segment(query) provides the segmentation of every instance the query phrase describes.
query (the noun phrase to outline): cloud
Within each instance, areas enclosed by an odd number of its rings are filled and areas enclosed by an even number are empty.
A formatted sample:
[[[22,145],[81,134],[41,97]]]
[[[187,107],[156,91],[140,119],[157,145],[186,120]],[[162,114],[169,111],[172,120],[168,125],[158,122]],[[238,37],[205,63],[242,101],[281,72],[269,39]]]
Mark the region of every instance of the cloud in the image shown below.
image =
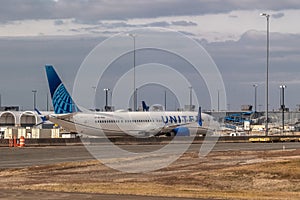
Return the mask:
[[[260,67],[265,65],[266,41],[265,32],[250,30],[252,31],[248,31],[241,36],[240,40],[236,41],[217,42],[209,43],[206,46],[213,55],[220,66],[224,66],[224,73],[230,72],[238,67],[242,69],[241,73],[254,73],[261,68]],[[272,64],[272,68],[273,72],[282,72],[283,70],[282,66],[285,66],[284,71],[294,72],[298,72],[298,66],[300,62],[299,54],[300,54],[300,34],[292,34],[270,33],[270,63]]]
[[[179,26],[183,27],[192,26],[197,26],[197,23],[194,22],[181,20],[182,21],[170,21],[172,22],[164,21],[157,21],[146,23],[135,23],[137,24],[130,23],[126,21],[114,22],[116,21],[107,21],[103,22],[99,21],[96,22],[94,21],[88,24],[91,25],[95,25],[89,27],[79,28],[78,27],[77,32],[82,31],[86,31],[92,33],[98,33],[102,32],[98,30],[105,29],[113,29],[115,28],[119,30],[119,29],[126,28],[134,28],[153,27],[160,27],[165,28],[163,27]],[[80,24],[84,23],[83,21],[74,19],[76,20],[74,20],[70,21],[76,24]],[[189,33],[190,35],[194,35],[195,34]],[[76,30],[71,30],[74,31]]]
[[[181,26],[197,26],[197,23],[189,21],[185,21],[181,20],[183,21],[174,21],[173,20],[172,25]]]
[[[98,25],[102,23],[98,20],[86,20],[75,18],[70,22],[77,24],[83,24],[94,25]]]
[[[187,15],[191,16],[196,15],[223,13],[228,13],[234,10],[270,10],[277,11],[287,9],[300,9],[300,2],[293,0],[278,1],[268,0],[263,1],[259,0],[246,0],[242,1],[230,0],[204,0],[200,1],[188,0],[158,0],[152,1],[142,0],[138,1],[126,0],[122,1],[114,0],[104,0],[100,1],[90,0],[75,0],[71,1],[67,0],[52,1],[30,0],[25,1],[21,0],[12,0],[1,2],[0,13],[0,18],[3,22],[7,21],[33,19],[62,19],[73,18],[84,23],[94,23],[103,20],[123,20],[137,18],[154,18],[166,16],[180,16]]]
[[[239,109],[239,105],[247,103],[252,104],[252,99],[253,83],[262,83],[258,89],[258,100],[259,104],[263,104],[264,100],[264,89],[266,66],[266,38],[265,32],[251,30],[244,33],[239,41],[228,41],[222,42],[202,43],[217,65],[222,75],[226,88],[228,102],[237,109]],[[288,96],[289,100],[289,107],[292,107],[297,104],[300,97],[298,93],[299,84],[300,83],[294,80],[299,80],[299,66],[300,60],[299,56],[300,52],[300,34],[284,34],[270,32],[270,56],[269,75],[270,107],[274,107],[277,103],[278,88],[280,84],[284,83],[287,84],[290,92]]]
[[[229,15],[229,18],[238,18],[238,16],[236,15]]]
[[[59,73],[66,83],[67,87],[71,88],[73,79],[80,64],[88,53],[105,38],[86,36],[59,37],[55,37],[9,38],[0,38],[1,64],[0,83],[3,87],[1,92],[5,104],[5,99],[12,99],[10,103],[23,106],[31,105],[32,100],[29,94],[33,87],[38,90],[39,100],[46,95],[47,87],[43,69],[44,63],[54,64]],[[265,77],[266,55],[266,41],[265,32],[251,30],[244,33],[239,40],[235,41],[215,42],[209,42],[203,38],[200,42],[208,52],[218,66],[224,80],[226,87],[228,99],[232,108],[236,107],[238,110],[240,104],[251,103],[252,95],[252,83],[264,83]],[[300,47],[300,34],[283,34],[270,32],[270,93],[272,90],[270,101],[273,106],[276,102],[279,83],[287,83],[289,91],[295,95],[290,103],[295,105],[300,96],[296,91],[299,86],[297,80],[299,79]],[[260,102],[263,103],[263,86],[260,86]],[[12,97],[11,94],[18,94],[22,97]],[[20,98],[29,96],[27,99]],[[91,28],[90,31],[96,31]]]
[[[272,17],[276,19],[278,19],[284,17],[284,13],[275,13],[277,14],[273,14]]]
[[[170,26],[170,23],[163,21],[158,21],[160,22],[156,22],[148,23],[142,26],[144,26],[147,27],[145,26],[152,27],[166,27]]]
[[[142,0],[138,1],[128,0],[119,1],[115,0],[72,0],[47,1],[35,0],[12,0],[1,2],[0,13],[0,24],[16,24],[23,20],[40,21],[36,27],[43,27],[35,31],[47,34],[47,30],[51,34],[61,30],[61,33],[69,31],[75,34],[85,34],[89,33],[104,34],[113,34],[128,28],[141,27],[174,27],[181,32],[199,39],[201,44],[206,48],[219,67],[229,91],[229,98],[237,97],[236,93],[241,94],[241,91],[246,91],[250,88],[245,88],[249,83],[258,82],[264,82],[264,78],[266,58],[266,39],[265,31],[260,31],[251,30],[244,33],[239,40],[225,41],[223,37],[230,38],[226,35],[234,35],[235,39],[246,30],[256,26],[255,18],[248,20],[250,25],[246,27],[247,21],[243,18],[249,15],[244,10],[258,12],[257,10],[272,12],[272,18],[286,20],[292,16],[287,9],[292,9],[296,15],[300,6],[300,2],[293,0],[280,1],[268,0],[264,1],[258,0],[246,0],[242,1],[230,0],[204,0],[200,1],[190,0],[158,0],[150,1]],[[40,69],[36,70],[33,66],[40,66],[46,63],[52,63],[62,67],[62,76],[73,79],[75,75],[74,66],[78,66],[85,56],[99,41],[94,38],[70,38],[45,40],[45,36],[27,40],[23,35],[21,40],[4,40],[0,38],[1,61],[2,71],[0,75],[1,85],[5,88],[12,90],[12,85],[20,85],[19,91],[9,92],[24,96],[33,88],[44,83],[44,72]],[[300,35],[294,34],[270,33],[270,78],[274,85],[279,81],[298,80],[299,75]],[[231,99],[231,104],[249,100],[249,96],[240,95],[236,100]],[[40,84],[31,81],[22,84],[25,78],[36,79],[41,80]],[[219,20],[223,15],[205,16],[209,14],[219,14],[230,13],[223,20]],[[274,20],[271,31],[276,26],[284,30],[288,28],[283,28],[285,24],[276,25]],[[212,37],[222,38],[222,42],[209,42]],[[48,22],[44,25],[43,19],[53,19]],[[243,27],[235,21],[243,20]],[[261,21],[262,26],[261,30],[265,30],[264,21]],[[23,104],[31,105],[30,99]],[[199,20],[195,19],[200,15],[205,15]],[[12,29],[12,33],[17,33],[16,29]],[[298,32],[293,30],[287,30],[293,33]],[[49,24],[55,28],[49,29]],[[236,33],[235,26],[240,32]],[[228,23],[225,19],[231,19]],[[20,70],[19,66],[25,67]],[[44,89],[38,88],[39,92]],[[22,30],[18,32],[25,34]],[[21,74],[16,76],[16,72]],[[12,79],[11,77],[20,77]]]
[[[180,31],[179,32],[184,34],[185,35],[190,36],[194,36],[196,35],[190,32],[184,31]]]

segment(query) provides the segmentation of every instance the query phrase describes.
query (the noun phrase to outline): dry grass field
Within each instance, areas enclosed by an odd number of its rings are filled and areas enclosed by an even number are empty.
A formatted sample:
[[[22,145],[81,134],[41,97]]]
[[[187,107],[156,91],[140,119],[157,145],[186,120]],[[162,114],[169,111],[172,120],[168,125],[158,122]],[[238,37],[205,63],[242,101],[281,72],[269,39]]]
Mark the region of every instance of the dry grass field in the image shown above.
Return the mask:
[[[300,199],[300,150],[290,150],[286,151],[239,151],[217,152],[210,153],[207,157],[200,159],[197,153],[186,153],[178,160],[166,168],[153,172],[137,174],[132,174],[120,172],[109,168],[97,161],[93,160],[82,162],[72,162],[41,166],[29,167],[18,169],[5,169],[0,171],[0,189],[5,189],[55,191],[91,193],[120,194],[131,194],[157,196],[228,199]]]

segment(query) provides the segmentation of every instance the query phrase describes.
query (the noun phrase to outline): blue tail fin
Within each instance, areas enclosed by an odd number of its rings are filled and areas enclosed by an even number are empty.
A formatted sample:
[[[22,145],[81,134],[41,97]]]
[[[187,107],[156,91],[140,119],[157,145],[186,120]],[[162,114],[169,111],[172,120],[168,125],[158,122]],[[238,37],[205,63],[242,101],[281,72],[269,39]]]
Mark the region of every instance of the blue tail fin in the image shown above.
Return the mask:
[[[198,122],[199,126],[202,126],[202,120],[201,111],[201,107],[199,107],[198,114]]]
[[[143,112],[144,111],[149,111],[149,106],[146,105],[145,101],[142,101]]]
[[[55,114],[60,114],[71,113],[80,111],[76,105],[57,74],[53,66],[49,65],[45,66],[49,87],[53,106]]]

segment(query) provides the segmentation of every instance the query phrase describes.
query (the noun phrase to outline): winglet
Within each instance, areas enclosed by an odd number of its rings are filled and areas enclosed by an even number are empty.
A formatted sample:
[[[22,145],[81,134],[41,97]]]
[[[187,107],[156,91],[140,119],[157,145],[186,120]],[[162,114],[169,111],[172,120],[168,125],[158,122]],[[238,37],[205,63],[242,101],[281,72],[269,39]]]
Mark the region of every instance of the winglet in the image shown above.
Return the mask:
[[[198,122],[199,126],[202,126],[202,120],[201,111],[201,107],[199,107],[198,114]]]
[[[63,114],[76,112],[80,111],[79,109],[66,89],[64,85],[59,77],[56,72],[53,66],[51,65],[46,65],[45,68],[49,86],[53,106],[55,114]]]

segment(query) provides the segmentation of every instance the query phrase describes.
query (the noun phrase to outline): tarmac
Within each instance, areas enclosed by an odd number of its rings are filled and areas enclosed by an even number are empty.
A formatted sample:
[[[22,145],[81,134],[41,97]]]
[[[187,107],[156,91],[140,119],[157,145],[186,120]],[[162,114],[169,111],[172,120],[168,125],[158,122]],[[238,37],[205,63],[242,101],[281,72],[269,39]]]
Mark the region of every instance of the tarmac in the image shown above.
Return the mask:
[[[135,200],[196,200],[196,199],[191,198],[187,198],[165,197],[155,197],[147,196],[131,195],[127,195],[105,194],[95,194],[79,193],[57,192],[38,191],[34,191],[26,190],[28,191],[20,190],[0,190],[0,199],[10,200],[39,200],[44,199],[51,200],[64,199],[71,200],[69,199],[76,200],[83,200],[81,199],[90,200],[114,200],[118,199]],[[197,198],[197,200],[208,200],[210,199],[201,199]]]
[[[77,145],[79,146],[59,146],[37,147],[26,147],[22,148],[16,147],[12,148],[6,147],[0,147],[0,169],[11,168],[17,168],[30,166],[45,165],[73,161],[80,161],[91,160],[95,159],[87,149],[85,146]],[[242,150],[253,151],[276,150],[300,149],[300,142],[295,142],[293,143],[218,143],[214,145],[212,151],[233,151]],[[119,145],[119,147],[125,150],[132,152],[148,152],[157,150],[162,148],[164,145],[138,145]],[[99,151],[99,153],[104,154],[106,158],[116,158],[115,152],[112,152],[110,146],[101,144],[101,147],[97,145],[91,145],[87,147],[92,153],[95,150]],[[202,144],[191,144],[186,152],[199,152]],[[173,145],[173,148],[166,152],[166,154],[173,154],[181,144]]]
[[[10,169],[48,165],[73,161],[81,161],[96,160],[87,149],[86,146],[78,145],[73,146],[57,146],[35,147],[25,147],[21,148],[15,147],[16,148],[2,147],[0,149],[0,171],[3,169]],[[104,199],[108,200],[113,199],[144,200],[167,200],[171,199],[178,200],[188,200],[193,198],[177,198],[140,196],[132,195],[108,194],[104,194],[78,193],[38,191],[28,190],[18,190],[0,189],[0,199],[4,199],[8,200],[12,199],[16,200],[20,199],[24,200],[28,199],[32,200],[39,199],[72,199],[76,200],[83,199]],[[300,149],[300,142],[295,142],[293,143],[218,143],[213,146],[212,151],[213,152],[251,151],[280,150],[287,150]],[[119,148],[132,152],[148,152],[158,150],[164,147],[164,145],[141,145],[135,144],[133,145],[118,145]],[[114,154],[110,149],[109,146],[101,144],[101,153],[105,154],[107,158],[116,158],[119,156]],[[202,144],[191,144],[186,152],[199,152]],[[181,144],[175,144],[174,147],[165,153],[170,156]],[[100,147],[96,145],[88,145],[88,149],[92,150]]]

